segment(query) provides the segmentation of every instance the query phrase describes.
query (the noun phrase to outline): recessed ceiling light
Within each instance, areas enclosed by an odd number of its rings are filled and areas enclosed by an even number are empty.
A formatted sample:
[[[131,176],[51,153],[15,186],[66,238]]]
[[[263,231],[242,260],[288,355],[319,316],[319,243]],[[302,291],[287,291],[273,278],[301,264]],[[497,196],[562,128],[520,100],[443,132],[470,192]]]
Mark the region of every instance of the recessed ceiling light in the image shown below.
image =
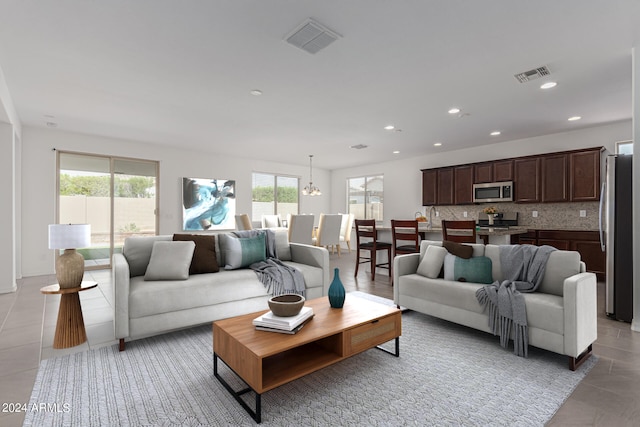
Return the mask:
[[[258,96],[262,95],[262,91],[257,89],[253,89],[255,90],[251,90],[250,93],[251,95]]]
[[[497,136],[501,134],[501,132],[499,131],[494,131],[489,134],[492,136]]]
[[[458,108],[455,107],[448,110],[449,115],[450,114],[456,114],[460,112],[461,110]]]
[[[443,145],[442,144],[441,142],[437,142],[433,144],[435,147],[439,147]]]
[[[583,117],[579,116],[573,116],[569,118],[568,117],[568,121],[576,121],[581,119]]]
[[[401,152],[397,150],[396,150],[392,152],[394,153],[392,154],[398,154]]]
[[[395,126],[393,125],[388,125],[383,128],[386,130],[391,130],[395,129]]]
[[[546,82],[539,87],[542,89],[549,89],[554,87],[558,84],[555,82]]]

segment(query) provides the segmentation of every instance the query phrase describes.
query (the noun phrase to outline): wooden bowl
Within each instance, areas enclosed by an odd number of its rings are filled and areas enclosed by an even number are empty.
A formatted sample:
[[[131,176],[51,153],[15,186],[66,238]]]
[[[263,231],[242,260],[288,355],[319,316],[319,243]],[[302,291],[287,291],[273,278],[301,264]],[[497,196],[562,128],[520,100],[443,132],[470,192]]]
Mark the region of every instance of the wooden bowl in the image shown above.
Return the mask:
[[[269,299],[268,303],[269,307],[274,315],[282,317],[289,317],[296,316],[301,310],[304,305],[305,299],[303,296],[296,294],[284,294],[276,296]]]

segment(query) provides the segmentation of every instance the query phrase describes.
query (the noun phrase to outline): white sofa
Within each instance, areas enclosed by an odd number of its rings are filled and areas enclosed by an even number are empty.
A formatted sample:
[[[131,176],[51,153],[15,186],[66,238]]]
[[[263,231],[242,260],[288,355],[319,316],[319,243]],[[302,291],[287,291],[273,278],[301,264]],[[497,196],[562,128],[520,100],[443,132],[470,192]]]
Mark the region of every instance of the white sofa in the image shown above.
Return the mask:
[[[215,239],[216,258],[220,269],[218,273],[190,274],[186,280],[145,280],[145,275],[155,241],[173,241],[173,235],[126,238],[122,254],[113,254],[112,275],[114,293],[114,324],[115,336],[120,342],[120,351],[124,350],[125,342],[149,336],[269,308],[267,302],[271,296],[254,271],[248,268],[225,270],[225,256],[220,244],[224,237],[218,234]],[[307,299],[320,297],[327,294],[330,281],[329,254],[326,249],[303,244],[289,243],[286,237],[286,230],[277,230],[276,247],[278,258],[285,264],[291,266],[303,273]]]
[[[586,272],[578,252],[557,250],[550,254],[542,282],[535,293],[523,293],[526,307],[529,344],[550,351],[569,356],[569,368],[574,370],[591,355],[592,343],[597,339],[596,274]],[[442,242],[422,241],[419,254],[399,255],[394,260],[394,301],[397,305],[483,331],[490,332],[488,325],[488,314],[476,299],[476,292],[483,284],[446,280],[442,278],[429,278],[416,272],[430,245],[442,246]],[[503,281],[499,245],[472,244],[474,257],[485,256],[491,259],[493,280]]]

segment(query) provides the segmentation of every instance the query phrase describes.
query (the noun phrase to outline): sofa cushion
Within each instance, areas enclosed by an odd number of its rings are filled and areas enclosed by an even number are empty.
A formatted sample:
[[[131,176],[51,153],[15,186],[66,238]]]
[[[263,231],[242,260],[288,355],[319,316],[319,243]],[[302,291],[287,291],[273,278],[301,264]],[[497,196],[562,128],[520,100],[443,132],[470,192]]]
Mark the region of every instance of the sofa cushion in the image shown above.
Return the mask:
[[[276,257],[282,261],[289,261],[292,259],[290,247],[288,237],[288,231],[285,229],[277,229],[273,230],[275,237]]]
[[[492,275],[492,266],[491,259],[483,256],[464,259],[448,253],[445,255],[444,264],[444,276],[445,280],[452,280],[464,282],[468,282],[485,284],[489,284],[493,282]]]
[[[425,255],[418,265],[417,273],[423,276],[431,278],[437,278],[443,266],[445,257],[448,253],[445,248],[432,245],[426,249]]]
[[[449,241],[444,240],[443,243],[443,247],[451,254],[464,259],[468,259],[472,257],[473,253],[473,247],[461,243]]]
[[[189,278],[189,270],[195,247],[194,241],[185,241],[167,242],[159,241],[154,243],[149,263],[144,278],[145,281],[158,280],[185,280]]]
[[[220,235],[221,241],[221,247],[224,254],[225,269],[229,270],[247,267],[252,264],[266,259],[266,252],[265,235],[262,233],[254,237],[237,237],[231,233]]]
[[[565,279],[576,274],[580,273],[580,254],[576,251],[554,251],[549,256],[542,281],[537,291],[559,296],[563,296],[564,282]]]
[[[139,237],[130,237],[126,239],[123,248],[123,254],[128,263],[131,277],[141,276],[145,275],[146,270],[150,260],[153,244],[158,241],[171,241],[171,236],[149,236]]]
[[[216,252],[215,235],[178,234],[173,234],[173,241],[193,241],[195,244],[195,248],[189,269],[189,275],[208,273],[214,273],[219,271],[219,266],[217,261]]]

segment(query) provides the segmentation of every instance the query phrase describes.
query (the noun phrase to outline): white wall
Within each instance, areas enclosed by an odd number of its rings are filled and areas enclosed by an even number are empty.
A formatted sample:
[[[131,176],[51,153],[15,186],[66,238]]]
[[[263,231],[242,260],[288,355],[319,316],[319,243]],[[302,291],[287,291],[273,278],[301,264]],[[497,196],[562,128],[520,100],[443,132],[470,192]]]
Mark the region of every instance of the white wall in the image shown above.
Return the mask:
[[[413,218],[416,211],[422,210],[422,176],[421,169],[471,163],[552,152],[603,146],[611,152],[615,152],[615,141],[631,140],[632,130],[631,120],[618,123],[539,137],[505,142],[469,149],[453,151],[352,168],[332,170],[331,201],[332,211],[343,212],[346,208],[346,179],[350,177],[377,174],[384,174],[384,222],[388,223],[392,218]]]
[[[45,129],[23,127],[22,140],[23,153],[22,196],[22,270],[24,277],[54,273],[54,252],[48,248],[47,225],[55,222],[56,202],[55,180],[56,174],[55,149],[95,154],[102,154],[160,161],[159,234],[170,234],[181,231],[182,214],[181,207],[181,178],[185,176],[192,177],[236,179],[237,213],[251,213],[251,174],[255,171],[286,174],[300,177],[302,187],[308,182],[308,166],[291,165],[237,157],[220,157],[213,153],[198,152],[131,141]],[[300,212],[318,214],[328,211],[330,206],[329,196],[324,195],[312,198],[300,196]],[[314,168],[314,183],[324,190],[330,188],[330,172]]]
[[[0,200],[6,201],[0,207],[0,234],[3,243],[0,247],[0,293],[12,292],[16,290],[15,251],[15,235],[14,230],[15,214],[14,171],[15,167],[14,163],[15,155],[14,132],[13,126],[8,123],[0,122],[0,146],[4,155],[0,157]]]

